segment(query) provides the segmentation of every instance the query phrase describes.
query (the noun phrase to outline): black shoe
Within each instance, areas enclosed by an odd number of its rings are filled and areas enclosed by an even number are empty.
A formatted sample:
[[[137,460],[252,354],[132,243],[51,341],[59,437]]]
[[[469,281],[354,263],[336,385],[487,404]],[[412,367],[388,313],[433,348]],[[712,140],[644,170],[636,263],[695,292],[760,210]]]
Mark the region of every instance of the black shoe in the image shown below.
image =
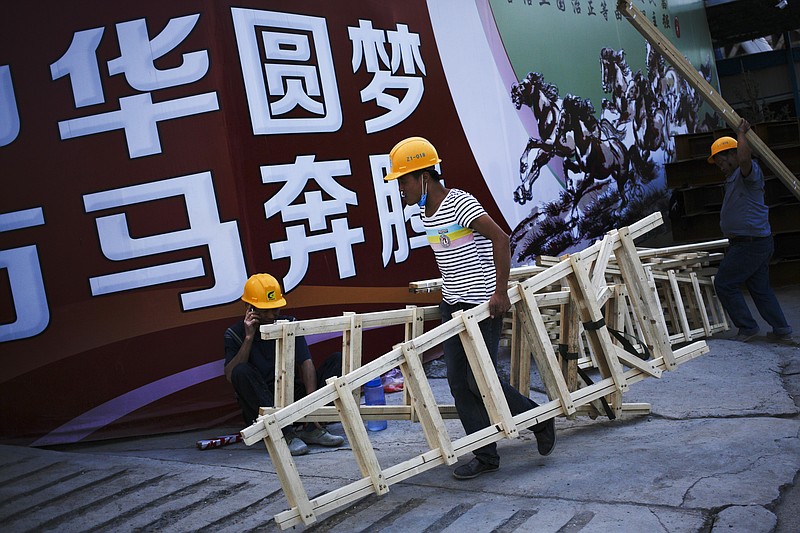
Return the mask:
[[[493,465],[481,462],[478,458],[473,458],[468,464],[457,467],[453,472],[453,476],[457,479],[465,480],[474,478],[484,473],[497,471],[499,469],[499,465]]]
[[[545,456],[551,454],[555,447],[557,436],[555,429],[555,421],[553,417],[551,419],[536,425],[532,428],[537,441],[537,447],[540,455]]]
[[[793,337],[791,333],[781,334],[777,334],[773,332],[769,332],[767,335],[767,340],[771,342],[792,346],[800,346],[800,342]]]

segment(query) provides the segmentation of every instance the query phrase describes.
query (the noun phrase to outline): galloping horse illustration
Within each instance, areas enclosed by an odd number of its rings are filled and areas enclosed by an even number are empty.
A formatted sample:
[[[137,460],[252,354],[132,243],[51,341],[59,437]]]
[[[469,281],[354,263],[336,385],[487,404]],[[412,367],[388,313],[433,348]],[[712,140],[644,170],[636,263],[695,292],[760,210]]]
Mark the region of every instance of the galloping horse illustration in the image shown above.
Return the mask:
[[[583,175],[583,178],[570,183],[574,207],[585,193],[599,188],[612,177],[615,181],[622,205],[626,205],[625,184],[631,179],[630,170],[630,162],[627,149],[620,139],[625,130],[616,129],[612,123],[606,119],[598,120],[594,115],[594,108],[589,99],[584,99],[570,94],[565,97],[562,103],[561,119],[558,129],[561,138],[560,145],[571,148],[570,152],[564,159],[564,167],[565,177],[569,176],[569,172]]]
[[[605,46],[600,53],[602,91],[611,95],[611,100],[603,98],[602,109],[618,114],[618,122],[623,123],[630,120],[629,111],[629,90],[633,77],[625,59],[625,54],[624,50],[615,51]]]
[[[537,122],[539,137],[530,137],[528,143],[520,158],[520,178],[522,182],[514,192],[514,200],[522,205],[532,198],[532,186],[539,176],[541,170],[553,157],[566,154],[564,148],[559,145],[557,129],[560,119],[561,109],[559,103],[559,95],[557,86],[544,80],[543,76],[537,72],[531,72],[520,83],[513,86],[511,92],[512,100],[516,108],[520,109],[523,105],[531,107]],[[532,153],[536,154],[531,162]]]

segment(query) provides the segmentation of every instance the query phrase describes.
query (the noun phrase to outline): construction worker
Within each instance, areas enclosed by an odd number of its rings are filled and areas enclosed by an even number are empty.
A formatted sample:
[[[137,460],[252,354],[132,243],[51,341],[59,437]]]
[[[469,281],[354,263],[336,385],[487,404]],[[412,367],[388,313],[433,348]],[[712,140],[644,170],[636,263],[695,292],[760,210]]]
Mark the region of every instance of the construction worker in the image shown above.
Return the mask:
[[[440,309],[442,322],[448,322],[456,311],[469,309],[488,300],[491,318],[480,322],[480,328],[492,359],[496,363],[503,317],[511,305],[507,292],[510,269],[509,237],[486,212],[474,196],[460,189],[444,187],[434,166],[441,162],[435,147],[423,137],[411,137],[398,143],[390,152],[391,170],[384,180],[396,180],[405,205],[419,205],[421,217],[443,279]],[[458,336],[453,336],[443,343],[448,382],[465,433],[470,434],[489,426],[490,420],[465,352]],[[458,466],[452,474],[458,479],[470,479],[482,474],[499,470],[499,458],[495,442],[474,450],[475,457],[467,464]],[[539,453],[548,456],[555,446],[556,438],[554,419],[533,426]],[[512,414],[516,415],[537,407],[535,402],[501,380],[503,392]]]
[[[224,333],[225,357],[224,373],[226,378],[233,386],[246,424],[250,424],[257,418],[259,406],[274,406],[275,353],[275,340],[261,340],[259,325],[273,323],[277,320],[294,320],[293,317],[279,315],[279,310],[287,304],[278,281],[270,274],[255,274],[246,281],[241,299],[247,304],[244,319],[229,327]],[[341,375],[341,354],[337,352],[329,355],[319,369],[315,369],[307,343],[303,335],[295,338],[295,399],[302,398],[323,386],[328,378]],[[299,428],[287,427],[282,429],[292,455],[302,455],[308,452],[307,444],[317,444],[325,446],[340,446],[344,441],[342,436],[334,435],[318,424],[307,424]]]
[[[768,216],[769,212],[764,200],[764,178],[759,163],[752,158],[752,151],[745,134],[750,128],[749,122],[743,119],[737,130],[737,139],[730,137],[721,137],[712,144],[708,162],[717,166],[725,176],[723,204],[720,215],[720,228],[730,243],[713,282],[720,301],[738,330],[736,339],[746,343],[759,333],[759,327],[751,313],[739,286],[745,284],[761,316],[772,328],[771,337],[779,341],[791,341],[792,327],[788,324],[780,305],[771,287],[769,279],[769,264],[774,248]]]

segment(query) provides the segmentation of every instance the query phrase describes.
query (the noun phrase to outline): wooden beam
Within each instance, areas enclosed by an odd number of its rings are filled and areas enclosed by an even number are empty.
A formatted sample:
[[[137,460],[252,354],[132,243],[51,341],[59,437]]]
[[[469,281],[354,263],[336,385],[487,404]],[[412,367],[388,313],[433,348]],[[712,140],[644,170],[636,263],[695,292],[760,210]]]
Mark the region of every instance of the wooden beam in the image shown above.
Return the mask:
[[[630,0],[617,0],[618,11],[623,14],[628,21],[679,73],[706,101],[723,119],[735,132],[743,119],[734,110],[683,55],[650,21]],[[800,199],[800,182],[790,170],[774,154],[751,128],[745,136],[755,154],[759,156],[796,198]]]
[[[564,413],[568,415],[575,412],[575,407],[572,403],[568,386],[559,367],[558,362],[543,321],[541,313],[531,294],[525,291],[522,286],[518,285],[522,298],[516,305],[516,310],[520,315],[525,335],[536,363],[537,368],[548,395],[549,399],[560,399],[564,408]],[[528,396],[527,391],[523,391],[524,396]]]
[[[453,446],[437,405],[433,392],[425,375],[424,368],[412,340],[403,344],[402,348],[405,355],[405,360],[401,367],[405,380],[405,386],[412,392],[411,396],[416,404],[415,412],[418,414],[421,425],[430,449],[439,449],[444,463],[448,465],[454,464],[457,459]]]
[[[389,490],[376,455],[368,436],[366,428],[360,416],[358,406],[345,378],[341,377],[333,377],[328,379],[327,383],[334,386],[338,394],[335,405],[342,418],[342,422],[361,474],[370,480],[374,492],[379,495],[385,494]]]
[[[495,366],[487,347],[479,325],[480,319],[472,312],[477,308],[473,308],[466,311],[455,311],[452,318],[462,320],[465,327],[460,334],[460,339],[480,392],[489,417],[490,423],[502,427],[505,434],[508,438],[516,438],[518,434],[518,429],[512,420],[512,414],[504,395]]]

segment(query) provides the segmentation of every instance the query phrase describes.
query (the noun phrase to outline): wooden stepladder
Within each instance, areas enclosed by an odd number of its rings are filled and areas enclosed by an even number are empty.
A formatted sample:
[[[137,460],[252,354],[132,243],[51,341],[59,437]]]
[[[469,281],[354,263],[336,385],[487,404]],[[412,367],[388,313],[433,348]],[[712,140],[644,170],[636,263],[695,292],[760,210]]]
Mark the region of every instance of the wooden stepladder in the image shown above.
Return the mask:
[[[347,333],[344,348],[357,350],[356,329],[401,322],[407,324],[405,338],[390,351],[362,366],[352,366],[343,376],[330,379],[325,386],[297,402],[274,409],[264,409],[255,423],[240,432],[248,445],[264,440],[291,508],[274,517],[281,528],[313,523],[321,514],[343,507],[370,494],[385,494],[391,485],[437,466],[454,464],[461,456],[489,443],[517,437],[520,430],[558,416],[573,416],[579,412],[598,412],[597,402],[609,398],[617,415],[622,409],[622,396],[632,384],[647,377],[661,377],[661,373],[708,351],[705,341],[697,341],[674,350],[663,326],[663,308],[656,297],[652,281],[632,241],[661,223],[660,214],[654,214],[632,225],[609,233],[602,241],[510,285],[508,292],[514,311],[518,341],[525,346],[523,360],[529,351],[543,380],[549,402],[513,416],[504,397],[498,376],[480,331],[479,323],[489,316],[488,303],[481,304],[424,333],[420,324],[436,315],[435,308],[408,309],[295,322],[289,331],[284,323],[261,327],[262,338],[286,338],[284,343],[291,343],[292,336],[336,330]],[[308,497],[280,429],[301,420],[340,420],[348,437],[361,479],[312,499]],[[438,405],[423,369],[421,354],[457,335],[462,343],[491,420],[487,428],[452,440],[443,419],[454,414],[452,406]],[[371,417],[419,420],[429,451],[392,466],[383,466],[368,437],[363,421]],[[389,406],[359,406],[357,400],[360,387],[373,378],[398,366],[404,375],[407,403]],[[647,347],[650,357],[645,361],[621,347],[608,324],[635,333],[638,345]],[[561,342],[577,354],[566,359],[551,339],[552,309],[570,308],[566,323],[562,313]],[[591,384],[563,372],[565,366],[598,366],[601,379]],[[335,412],[325,405],[334,402]],[[360,360],[354,352],[349,360]]]

